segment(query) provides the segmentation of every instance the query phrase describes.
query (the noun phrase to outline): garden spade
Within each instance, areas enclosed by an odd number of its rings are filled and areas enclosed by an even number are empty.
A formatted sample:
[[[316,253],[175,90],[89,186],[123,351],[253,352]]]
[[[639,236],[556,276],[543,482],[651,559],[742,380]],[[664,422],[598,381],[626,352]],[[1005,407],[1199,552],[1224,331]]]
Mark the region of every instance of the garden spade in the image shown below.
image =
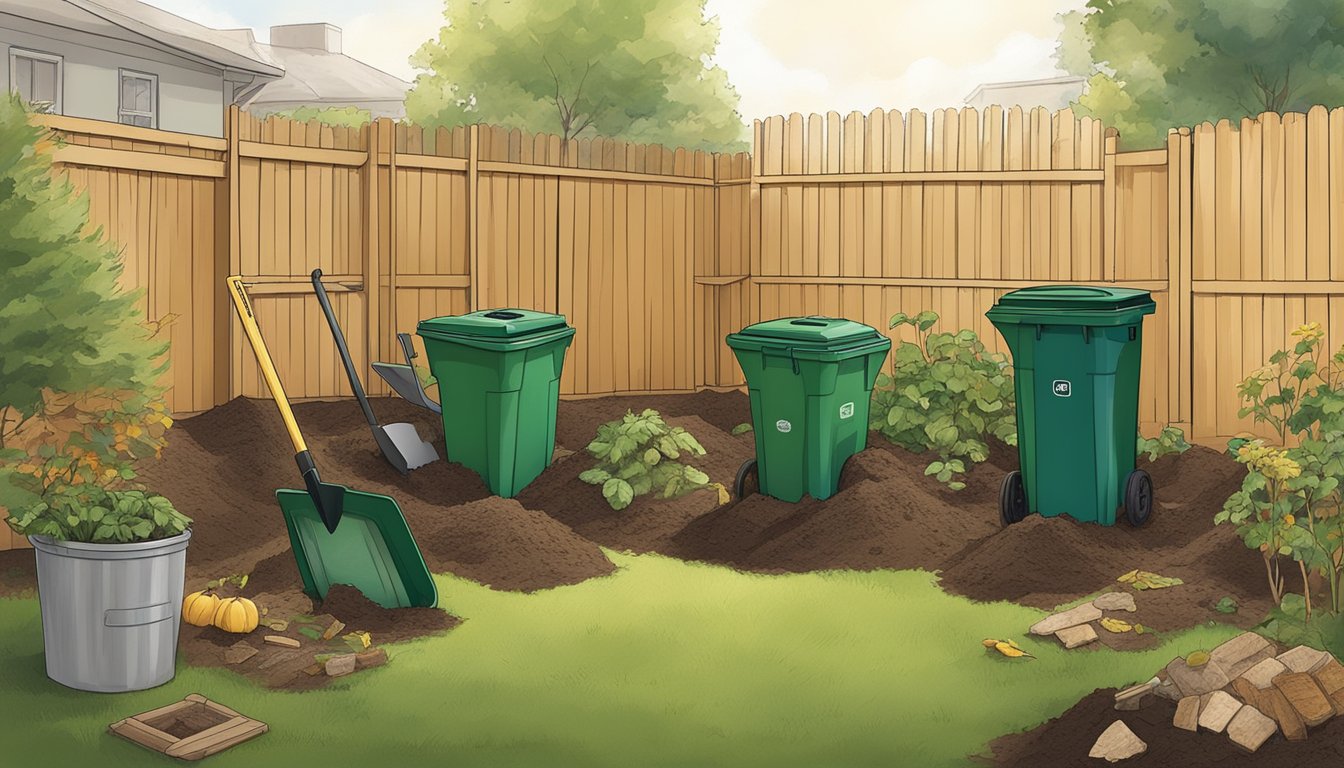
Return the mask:
[[[367,421],[376,443],[385,459],[404,476],[413,470],[438,460],[439,456],[432,445],[420,438],[413,424],[406,423],[380,424],[373,412],[364,391],[347,347],[343,333],[332,309],[324,286],[321,281],[322,273],[321,269],[314,269],[311,278],[316,295],[331,331],[351,387]]]
[[[351,585],[375,603],[387,608],[416,606],[433,607],[437,602],[437,590],[402,513],[395,499],[322,481],[293,414],[275,368],[260,332],[241,276],[227,277],[228,289],[265,380],[276,403],[296,452],[296,459],[304,479],[306,491],[287,489],[276,490],[305,592],[318,599],[324,599],[333,584]]]

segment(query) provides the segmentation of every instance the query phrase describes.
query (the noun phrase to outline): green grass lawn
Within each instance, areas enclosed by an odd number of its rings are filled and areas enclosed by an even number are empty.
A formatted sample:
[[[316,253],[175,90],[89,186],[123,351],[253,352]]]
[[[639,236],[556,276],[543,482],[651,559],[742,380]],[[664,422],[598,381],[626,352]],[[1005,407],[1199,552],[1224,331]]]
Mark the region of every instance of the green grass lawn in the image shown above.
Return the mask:
[[[1064,650],[1024,634],[1042,612],[1006,603],[976,604],[941,592],[932,575],[920,572],[832,573],[762,577],[660,557],[610,554],[622,569],[610,577],[530,595],[497,592],[454,577],[438,577],[442,605],[467,621],[446,635],[390,647],[390,665],[346,678],[319,692],[288,693],[263,690],[227,671],[180,667],[176,680],[153,691],[115,695],[80,693],[48,681],[44,675],[39,611],[35,599],[0,600],[0,731],[6,764],[26,766],[138,766],[177,763],[105,733],[109,722],[198,692],[271,725],[271,733],[207,759],[211,767],[396,765],[509,766],[945,766],[962,765],[990,739],[1054,717],[1092,689],[1146,680],[1174,655],[1215,645],[1236,630],[1201,627],[1166,639],[1163,647],[1140,653]],[[1012,662],[986,654],[980,639],[1011,636],[1040,658]]]

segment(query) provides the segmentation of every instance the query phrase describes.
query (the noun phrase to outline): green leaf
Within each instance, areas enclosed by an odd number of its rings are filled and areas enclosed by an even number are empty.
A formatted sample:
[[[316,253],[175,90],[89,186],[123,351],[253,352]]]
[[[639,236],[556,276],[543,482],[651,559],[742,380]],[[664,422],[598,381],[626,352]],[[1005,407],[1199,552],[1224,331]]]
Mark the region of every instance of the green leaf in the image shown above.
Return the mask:
[[[616,510],[622,510],[629,506],[634,497],[634,492],[630,484],[624,480],[613,478],[605,483],[603,487],[603,494],[612,508]]]
[[[944,462],[938,461],[934,461],[927,466],[924,473],[925,476],[934,475],[941,473],[944,467]]]
[[[731,434],[735,436],[750,432],[754,429],[752,423],[742,423],[737,425],[731,430]]]
[[[585,483],[597,485],[605,483],[611,476],[608,472],[600,468],[595,467],[580,473],[579,478]]]
[[[656,465],[662,459],[662,455],[657,449],[651,448],[645,451],[643,455],[643,462],[650,466]]]

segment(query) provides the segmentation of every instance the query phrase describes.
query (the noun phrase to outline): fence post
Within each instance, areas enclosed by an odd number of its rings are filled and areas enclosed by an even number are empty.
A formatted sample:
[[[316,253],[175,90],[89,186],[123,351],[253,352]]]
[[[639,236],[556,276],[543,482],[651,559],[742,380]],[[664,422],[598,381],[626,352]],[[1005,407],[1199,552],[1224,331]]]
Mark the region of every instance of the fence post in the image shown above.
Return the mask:
[[[1193,150],[1190,128],[1183,127],[1169,131],[1167,139],[1168,207],[1168,239],[1169,353],[1174,364],[1169,366],[1169,420],[1176,423],[1192,438],[1197,437],[1192,420],[1192,345],[1193,341],[1192,320],[1193,307],[1192,276],[1192,210]]]
[[[474,124],[469,127],[467,151],[467,183],[468,213],[467,220],[469,269],[470,273],[469,292],[469,310],[474,311],[480,310],[480,290],[478,216],[479,178],[478,173],[479,151],[479,140],[478,125]]]
[[[1106,129],[1104,137],[1103,184],[1103,224],[1102,273],[1103,280],[1116,281],[1117,272],[1116,238],[1118,206],[1116,166],[1116,155],[1118,147],[1118,130],[1112,127]]]
[[[230,275],[241,275],[239,150],[240,138],[240,108],[232,104],[227,111],[226,136],[228,142],[226,170],[227,194],[227,216],[226,235],[228,242],[227,271]],[[216,316],[221,323],[216,334],[217,344],[225,345],[225,349],[216,348],[216,356],[223,356],[224,364],[217,369],[217,382],[219,376],[227,376],[225,402],[242,394],[242,357],[241,340],[237,335],[237,322],[230,311],[231,299],[227,295],[226,287],[221,279],[215,294],[219,303]]]
[[[381,247],[383,212],[390,202],[381,195],[379,181],[380,154],[385,151],[381,135],[387,118],[378,118],[365,126],[364,137],[367,156],[364,168],[364,180],[366,187],[364,263],[362,265],[365,302],[368,360],[372,361],[381,359],[383,324],[381,267],[384,256]],[[370,377],[368,389],[372,394],[384,394],[380,381]]]

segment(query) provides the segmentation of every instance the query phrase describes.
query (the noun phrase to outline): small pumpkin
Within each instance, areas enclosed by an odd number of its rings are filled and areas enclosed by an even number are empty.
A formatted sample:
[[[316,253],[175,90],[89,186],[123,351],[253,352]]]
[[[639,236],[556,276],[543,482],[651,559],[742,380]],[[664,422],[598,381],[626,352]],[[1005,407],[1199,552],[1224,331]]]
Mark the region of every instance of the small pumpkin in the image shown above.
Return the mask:
[[[259,624],[259,612],[257,607],[250,599],[239,597],[223,599],[220,603],[213,617],[214,626],[227,632],[245,634],[255,631]]]
[[[211,625],[220,603],[220,598],[208,590],[190,593],[183,601],[182,619],[190,625],[202,627]]]

